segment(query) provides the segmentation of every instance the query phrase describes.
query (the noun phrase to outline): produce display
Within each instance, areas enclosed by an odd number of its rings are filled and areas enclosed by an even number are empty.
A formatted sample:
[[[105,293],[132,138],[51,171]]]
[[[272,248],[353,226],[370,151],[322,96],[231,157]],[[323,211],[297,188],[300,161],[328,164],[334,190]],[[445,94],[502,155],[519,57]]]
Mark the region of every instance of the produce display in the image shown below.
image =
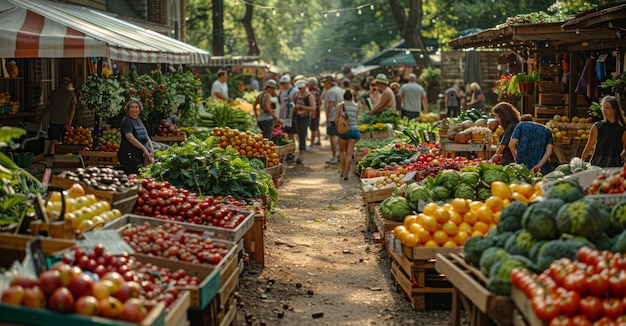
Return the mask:
[[[620,194],[626,192],[626,170],[617,168],[619,169],[608,171],[599,171],[596,177],[591,184],[585,187],[585,195],[610,194]]]
[[[252,133],[248,131],[244,132],[227,127],[225,128],[214,128],[210,135],[218,138],[217,146],[225,149],[230,146],[239,152],[241,156],[253,158],[265,158],[267,162],[267,166],[270,167],[280,164],[280,158],[275,152],[275,144],[261,135]]]
[[[159,123],[159,125],[157,131],[157,135],[160,136],[181,136],[183,135],[179,127],[175,124],[171,123],[164,119],[162,119]]]
[[[577,139],[585,141],[588,139],[589,131],[593,123],[593,118],[580,118],[576,116],[572,117],[571,120],[566,116],[555,115],[552,119],[546,122],[546,126],[551,130],[553,139],[558,142],[569,142],[573,139]]]
[[[162,151],[156,152],[157,163],[149,164],[146,171],[142,173],[142,178],[150,178],[167,181],[176,188],[181,188],[195,193],[199,196],[224,196],[231,195],[236,198],[256,198],[260,196],[267,196],[267,210],[271,211],[278,197],[278,193],[271,176],[266,172],[263,162],[257,159],[250,159],[240,156],[239,152],[231,147],[223,149],[218,146],[219,138],[211,137],[203,141],[191,135],[179,146],[173,146]]]
[[[104,151],[117,152],[119,148],[121,141],[121,132],[119,128],[110,128],[101,130],[101,137],[100,135],[99,140],[98,151]]]
[[[79,126],[80,127],[71,127],[66,129],[65,133],[63,137],[63,143],[73,145],[83,145],[86,147],[91,149],[93,146],[93,142],[92,133],[90,129]]]
[[[2,304],[18,305],[38,309],[48,309],[58,313],[68,314],[73,313],[86,316],[98,316],[135,323],[141,322],[148,314],[148,306],[163,301],[168,308],[178,299],[178,290],[172,285],[155,276],[160,272],[164,273],[165,269],[155,268],[145,272],[135,271],[142,267],[134,258],[126,255],[115,257],[103,251],[103,247],[99,246],[91,253],[86,253],[80,249],[73,249],[76,258],[74,266],[61,262],[41,274],[38,279],[32,276],[20,275],[11,280],[10,287],[2,293]],[[172,273],[168,271],[170,275],[181,275],[179,271]],[[77,267],[82,264],[85,268]]]
[[[513,284],[522,290],[531,303],[531,308],[539,319],[552,325],[598,325],[621,325],[626,323],[626,303],[624,299],[626,295],[626,260],[621,254],[603,250],[599,250],[588,247],[582,247],[575,254],[575,260],[568,258],[563,258],[553,261],[548,268],[539,274],[534,274],[524,269],[515,269],[511,271],[511,279]]]
[[[66,171],[60,175],[70,180],[77,181],[83,184],[87,187],[102,191],[119,192],[125,192],[136,185],[122,170],[120,170],[108,167],[100,167],[92,166],[94,167],[80,168],[73,171]]]
[[[125,228],[121,233],[122,238],[136,253],[140,253],[198,264],[218,265],[229,252],[229,248],[223,243],[219,242],[215,242],[210,239],[205,239],[203,233],[190,231],[178,224],[168,223],[154,227],[147,222],[141,225],[135,225]]]
[[[200,127],[213,128],[219,127],[223,128],[228,127],[242,131],[249,131],[256,126],[256,121],[253,115],[241,109],[231,107],[227,102],[217,100],[207,99],[206,106],[203,108],[199,108],[197,112],[196,126]]]
[[[201,225],[210,225],[233,229],[242,223],[246,216],[242,212],[247,212],[246,203],[236,200],[231,196],[226,196],[223,200],[218,200],[209,195],[199,198],[195,193],[191,193],[187,190],[174,187],[168,182],[158,182],[152,179],[142,179],[138,192],[139,197],[137,200],[134,210],[137,215],[148,216],[161,219],[191,223]],[[238,207],[239,211],[233,209]]]
[[[488,289],[499,295],[509,295],[511,286],[510,273],[513,268],[525,268],[534,272],[541,272],[549,268],[552,263],[561,258],[576,259],[576,253],[584,246],[621,253],[626,252],[626,235],[623,231],[626,224],[622,207],[626,202],[620,203],[611,208],[600,202],[584,196],[584,191],[577,181],[570,179],[563,179],[558,181],[544,193],[541,200],[527,204],[520,202],[513,202],[501,211],[497,229],[484,237],[471,237],[464,246],[466,262],[479,267],[489,278]],[[499,262],[491,266],[494,261]]]
[[[544,181],[548,182],[553,181],[581,172],[585,171],[589,169],[595,169],[599,167],[594,167],[577,157],[573,157],[569,163],[565,163],[560,165],[553,171],[547,174],[543,177]]]

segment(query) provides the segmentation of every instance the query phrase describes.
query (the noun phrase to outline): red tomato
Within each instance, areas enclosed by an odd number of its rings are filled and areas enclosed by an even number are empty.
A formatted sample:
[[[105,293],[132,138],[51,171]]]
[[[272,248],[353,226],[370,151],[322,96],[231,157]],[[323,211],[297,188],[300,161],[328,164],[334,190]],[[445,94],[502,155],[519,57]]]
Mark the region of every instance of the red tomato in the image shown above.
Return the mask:
[[[601,316],[603,312],[601,299],[593,296],[586,296],[580,300],[580,309],[583,314],[590,320],[597,320]]]
[[[601,318],[593,323],[593,326],[615,326],[616,324],[613,320],[605,316]]]
[[[569,317],[564,315],[560,315],[550,320],[549,326],[573,326],[573,325]]]
[[[584,263],[588,265],[591,265],[592,261],[589,259],[594,256],[594,252],[595,250],[589,247],[581,247],[577,253],[577,260]]]
[[[583,271],[579,271],[570,274],[565,277],[564,282],[562,286],[568,290],[574,291],[580,294],[580,295],[584,295],[587,291],[587,287],[586,276]]]
[[[619,317],[623,314],[623,307],[622,302],[620,299],[614,298],[605,298],[602,302],[602,306],[604,314],[604,316],[608,317],[612,319],[615,319]]]
[[[542,297],[536,297],[531,300],[531,305],[534,311],[538,318],[544,321],[548,322],[561,314],[561,309],[560,305],[549,299],[547,300]]]
[[[586,280],[587,289],[591,295],[602,297],[606,294],[609,289],[609,278],[600,274],[594,274],[587,277]]]
[[[622,297],[622,298],[626,296],[626,271],[621,271],[616,275],[612,275],[609,279],[609,284],[610,292],[616,297]]]
[[[580,296],[577,292],[573,291],[566,291],[561,293],[560,300],[560,304],[562,309],[562,313],[568,316],[574,316],[578,312],[580,303]]]
[[[590,320],[584,315],[580,314],[571,318],[573,325],[580,326],[592,326],[592,324]]]

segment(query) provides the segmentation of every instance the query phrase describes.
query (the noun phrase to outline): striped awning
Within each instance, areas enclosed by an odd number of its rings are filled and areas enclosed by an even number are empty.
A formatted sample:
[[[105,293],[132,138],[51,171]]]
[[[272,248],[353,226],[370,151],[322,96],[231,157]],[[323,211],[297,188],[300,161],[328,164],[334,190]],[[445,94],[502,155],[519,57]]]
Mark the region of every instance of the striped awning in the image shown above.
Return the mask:
[[[0,57],[11,58],[62,58],[103,57],[126,62],[207,65],[211,59],[208,52],[185,43],[116,18],[107,13],[93,9],[42,0],[0,0]]]

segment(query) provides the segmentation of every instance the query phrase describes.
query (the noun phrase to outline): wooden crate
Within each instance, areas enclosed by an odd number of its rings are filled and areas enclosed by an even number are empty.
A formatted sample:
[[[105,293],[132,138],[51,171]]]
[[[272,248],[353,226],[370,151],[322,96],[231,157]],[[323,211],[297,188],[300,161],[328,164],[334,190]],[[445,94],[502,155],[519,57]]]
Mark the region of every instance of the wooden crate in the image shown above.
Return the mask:
[[[542,93],[563,93],[565,90],[565,84],[560,81],[540,81],[538,82],[539,86],[539,91]]]
[[[390,261],[392,277],[398,288],[402,289],[405,295],[409,300],[414,309],[420,311],[425,311],[429,308],[438,309],[450,309],[451,307],[453,288],[443,275],[436,271],[434,260],[412,260],[392,249],[390,253],[391,260]]]
[[[445,275],[447,280],[454,286],[454,291],[452,297],[452,317],[451,324],[454,326],[460,325],[460,309],[462,304],[467,313],[470,325],[475,326],[484,325],[488,325],[494,322],[494,321],[500,325],[512,325],[513,321],[512,317],[514,305],[510,297],[498,296],[486,289],[487,279],[480,270],[466,263],[460,254],[436,254],[436,270]]]
[[[231,277],[223,284],[218,292],[218,294],[205,308],[201,309],[195,308],[193,307],[188,310],[187,316],[191,326],[218,325],[234,325],[236,319],[237,309],[237,303],[235,297],[235,292],[239,282],[239,275],[241,268],[237,265],[236,268],[231,275]]]
[[[291,153],[293,153],[295,149],[295,143],[296,142],[292,141],[287,144],[278,146],[275,146],[275,153],[281,158],[282,158],[288,154]]]
[[[85,190],[85,194],[92,194],[96,196],[99,200],[103,200],[108,202],[112,204],[136,195],[137,195],[138,191],[138,186],[131,187],[127,191],[123,192],[119,192],[103,191],[91,188],[87,186],[82,182],[66,178],[63,177],[63,173],[52,176],[51,184],[62,188],[69,189],[73,184],[78,183],[82,185]]]
[[[559,65],[552,65],[548,66],[539,66],[538,71],[539,75],[543,76],[552,77],[559,77],[561,73],[561,66]]]
[[[403,224],[402,222],[398,222],[387,219],[383,217],[380,211],[380,206],[375,204],[374,209],[374,215],[373,220],[376,226],[378,231],[383,235],[383,237],[386,232],[394,231],[392,230],[396,228],[395,227]]]
[[[85,165],[118,165],[118,152],[102,151],[79,151],[78,155],[79,154],[82,158]]]
[[[165,318],[165,326],[178,326],[183,324],[187,319],[187,311],[190,306],[190,291],[180,291],[177,299],[175,302],[166,313]]]
[[[531,306],[531,302],[530,300],[521,289],[516,286],[512,286],[511,291],[511,299],[515,305],[515,309],[519,314],[522,319],[521,321],[523,325],[534,326],[546,326],[549,324],[539,319],[533,310]]]
[[[6,233],[0,233],[0,252],[2,253],[0,256],[0,266],[9,269],[15,260],[22,262],[25,256],[26,252],[25,253],[26,246],[29,242],[35,239],[35,237],[26,235],[17,235]],[[75,245],[74,241],[70,240],[47,238],[41,238],[44,255],[49,256],[57,252],[68,249]]]
[[[62,143],[60,144],[56,144],[55,146],[55,150],[56,154],[66,154],[70,153],[73,154],[77,154],[81,151],[88,149],[88,145],[78,145],[66,144]]]
[[[255,261],[265,268],[264,261],[264,213],[259,214],[254,214],[254,222],[252,226],[244,236],[243,238],[245,251],[249,254],[250,259]]]
[[[370,184],[374,184],[378,180],[386,178],[384,177],[378,177],[376,178],[361,179],[361,185],[363,198],[367,214],[373,213],[374,206],[379,203],[388,198],[392,195],[396,188],[390,188],[380,189],[368,191],[365,190],[365,185]]]

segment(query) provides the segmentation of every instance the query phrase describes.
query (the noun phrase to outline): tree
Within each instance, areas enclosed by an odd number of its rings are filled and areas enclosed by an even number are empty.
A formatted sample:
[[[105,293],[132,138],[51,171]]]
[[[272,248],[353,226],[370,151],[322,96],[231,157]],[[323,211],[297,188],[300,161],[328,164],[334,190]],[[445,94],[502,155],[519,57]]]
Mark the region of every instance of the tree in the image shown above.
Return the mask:
[[[423,10],[422,12],[422,0],[408,0],[408,17],[405,8],[396,0],[389,0],[389,4],[393,15],[394,20],[400,33],[404,39],[408,48],[410,49],[417,66],[422,68],[431,66],[430,58],[421,37]]]
[[[213,10],[213,17],[212,21],[213,31],[213,40],[212,45],[213,54],[217,56],[224,56],[224,42],[225,36],[223,28],[224,18],[224,5],[223,0],[212,0]]]
[[[260,52],[252,24],[253,7],[252,4],[247,2],[245,5],[245,13],[242,19],[240,20],[245,30],[247,36],[248,42],[248,55],[255,56],[260,55]]]

